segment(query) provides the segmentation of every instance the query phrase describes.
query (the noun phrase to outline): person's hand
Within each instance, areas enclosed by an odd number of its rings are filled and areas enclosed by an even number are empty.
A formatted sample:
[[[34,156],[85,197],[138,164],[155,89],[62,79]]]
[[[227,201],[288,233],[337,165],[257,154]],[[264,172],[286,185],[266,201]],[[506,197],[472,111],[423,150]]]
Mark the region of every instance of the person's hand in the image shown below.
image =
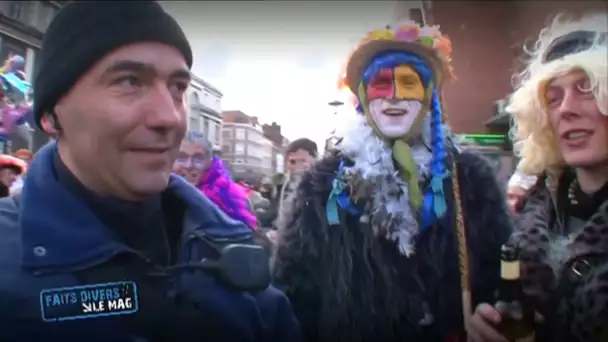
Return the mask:
[[[501,322],[501,316],[500,312],[489,304],[479,304],[469,322],[467,329],[468,338],[469,342],[510,342],[498,332],[496,326]]]
[[[269,240],[271,240],[272,243],[276,243],[277,241],[277,234],[276,230],[271,230],[267,232],[266,235]]]

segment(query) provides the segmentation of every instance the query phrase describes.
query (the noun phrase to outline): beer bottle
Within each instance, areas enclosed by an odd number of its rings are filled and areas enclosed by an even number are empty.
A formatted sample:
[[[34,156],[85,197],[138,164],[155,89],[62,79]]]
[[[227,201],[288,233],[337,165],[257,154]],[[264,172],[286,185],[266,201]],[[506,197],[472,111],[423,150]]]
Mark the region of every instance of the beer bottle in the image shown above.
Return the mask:
[[[501,249],[501,280],[498,288],[495,308],[501,312],[502,318],[499,326],[499,330],[506,339],[511,342],[533,342],[535,339],[535,314],[533,309],[526,302],[520,275],[519,249],[514,246],[508,245],[503,245]]]

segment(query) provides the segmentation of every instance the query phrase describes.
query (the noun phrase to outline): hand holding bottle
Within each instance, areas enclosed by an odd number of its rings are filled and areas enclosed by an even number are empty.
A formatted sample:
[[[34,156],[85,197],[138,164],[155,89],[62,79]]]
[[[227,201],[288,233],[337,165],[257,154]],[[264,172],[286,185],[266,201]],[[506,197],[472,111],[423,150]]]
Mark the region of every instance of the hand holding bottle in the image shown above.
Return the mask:
[[[478,305],[470,321],[467,330],[468,337],[470,342],[510,342],[498,331],[498,327],[502,319],[501,313],[495,308],[489,304],[483,304]]]

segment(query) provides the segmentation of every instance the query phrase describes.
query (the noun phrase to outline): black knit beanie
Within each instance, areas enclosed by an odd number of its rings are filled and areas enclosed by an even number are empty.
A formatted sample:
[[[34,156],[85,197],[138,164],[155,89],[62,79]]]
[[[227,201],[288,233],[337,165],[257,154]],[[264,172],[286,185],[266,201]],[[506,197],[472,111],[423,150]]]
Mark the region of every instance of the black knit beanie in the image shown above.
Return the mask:
[[[192,67],[192,53],[188,40],[178,24],[157,2],[149,1],[73,1],[64,6],[57,14],[46,31],[38,57],[39,63],[33,83],[33,113],[39,128],[42,113],[51,112],[58,100],[70,90],[80,77],[110,52],[124,45],[137,42],[159,42],[173,46],[183,54],[188,67]]]

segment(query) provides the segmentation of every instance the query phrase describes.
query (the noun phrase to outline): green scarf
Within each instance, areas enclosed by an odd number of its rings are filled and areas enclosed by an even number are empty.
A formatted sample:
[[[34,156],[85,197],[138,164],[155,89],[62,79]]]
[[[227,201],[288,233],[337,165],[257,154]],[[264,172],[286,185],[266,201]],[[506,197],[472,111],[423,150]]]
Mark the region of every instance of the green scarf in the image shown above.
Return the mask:
[[[422,107],[410,129],[402,138],[390,139],[380,132],[376,124],[372,118],[367,105],[362,105],[367,102],[365,88],[362,81],[358,90],[359,96],[367,123],[371,126],[375,134],[385,142],[391,146],[393,159],[399,171],[400,177],[408,185],[409,195],[408,201],[413,212],[418,212],[421,206],[423,198],[423,194],[420,188],[416,164],[413,158],[410,146],[407,142],[409,138],[418,134],[425,112],[428,111],[428,104],[429,100],[428,95],[425,96]],[[432,93],[428,90],[433,88],[430,83],[425,94]]]

